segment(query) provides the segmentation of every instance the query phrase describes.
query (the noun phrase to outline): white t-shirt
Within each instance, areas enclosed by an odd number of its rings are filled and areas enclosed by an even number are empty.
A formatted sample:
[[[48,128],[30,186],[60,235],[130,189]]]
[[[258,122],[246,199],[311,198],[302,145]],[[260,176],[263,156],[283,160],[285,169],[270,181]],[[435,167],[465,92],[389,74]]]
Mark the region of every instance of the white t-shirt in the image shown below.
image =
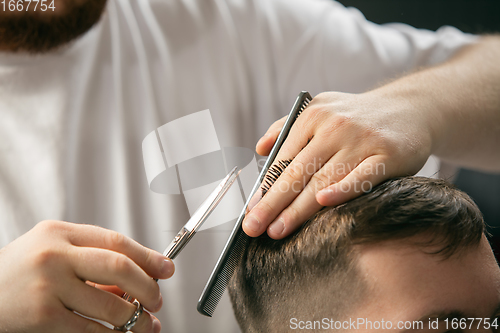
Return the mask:
[[[448,26],[433,33],[398,24],[379,26],[366,21],[360,12],[327,0],[154,0],[148,1],[110,0],[101,21],[80,39],[64,49],[45,55],[31,56],[0,53],[0,246],[4,246],[26,232],[41,220],[52,219],[94,224],[119,231],[152,248],[161,252],[190,216],[183,196],[153,193],[149,188],[144,169],[141,142],[150,132],[162,125],[198,111],[209,109],[221,147],[244,147],[253,150],[256,142],[272,122],[286,114],[300,90],[308,90],[313,96],[321,91],[363,92],[383,81],[419,67],[444,61],[460,48],[475,39]],[[176,260],[176,275],[171,279],[160,283],[165,305],[158,315],[166,332],[234,332],[238,329],[226,294],[212,318],[206,318],[196,313],[196,302],[227,238],[230,228],[217,228],[199,233]]]

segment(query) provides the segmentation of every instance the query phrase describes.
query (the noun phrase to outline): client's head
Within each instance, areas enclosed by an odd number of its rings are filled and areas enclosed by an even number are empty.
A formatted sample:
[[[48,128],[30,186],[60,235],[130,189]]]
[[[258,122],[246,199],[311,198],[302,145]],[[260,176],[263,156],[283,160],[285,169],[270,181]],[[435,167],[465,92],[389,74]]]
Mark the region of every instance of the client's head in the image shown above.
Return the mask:
[[[294,235],[282,240],[274,240],[265,236],[251,239],[243,258],[228,286],[235,314],[243,332],[280,332],[309,329],[391,332],[413,331],[438,333],[452,331],[452,321],[459,322],[461,318],[488,318],[492,323],[498,314],[500,299],[500,271],[484,234],[484,224],[480,211],[467,195],[441,180],[416,177],[405,177],[387,181],[363,196],[335,208],[325,208],[309,220]],[[488,333],[495,328],[475,321],[474,325]]]

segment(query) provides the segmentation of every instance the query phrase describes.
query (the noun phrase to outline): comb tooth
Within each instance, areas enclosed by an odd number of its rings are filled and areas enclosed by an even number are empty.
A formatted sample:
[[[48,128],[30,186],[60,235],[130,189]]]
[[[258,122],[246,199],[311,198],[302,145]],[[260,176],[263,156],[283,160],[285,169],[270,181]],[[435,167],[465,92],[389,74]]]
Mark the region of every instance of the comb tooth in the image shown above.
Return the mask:
[[[286,160],[280,160],[279,163],[282,168],[282,171],[290,164],[292,160],[290,159]]]
[[[279,178],[280,173],[277,169],[276,172],[273,168],[272,170],[270,170],[267,178],[269,178],[273,180],[273,181],[277,180],[278,176]]]
[[[269,169],[267,173],[264,178],[264,181],[261,186],[262,193],[262,197],[263,196],[269,191],[271,187],[277,180],[281,175],[286,168],[291,163],[292,159],[289,159],[285,160],[280,160],[272,165]]]
[[[298,117],[305,109],[308,105],[310,103],[311,99],[310,100],[307,96],[302,103],[298,112],[297,111],[297,116],[295,117]]]
[[[268,174],[275,175],[278,173],[279,173],[279,168],[275,165],[273,165],[268,172],[270,173]]]
[[[213,287],[212,292],[206,300],[205,304],[201,308],[205,314],[211,317],[217,306],[240,260],[243,255],[245,246],[248,241],[248,237],[241,229],[235,243],[233,249],[224,265],[222,270],[217,277]]]

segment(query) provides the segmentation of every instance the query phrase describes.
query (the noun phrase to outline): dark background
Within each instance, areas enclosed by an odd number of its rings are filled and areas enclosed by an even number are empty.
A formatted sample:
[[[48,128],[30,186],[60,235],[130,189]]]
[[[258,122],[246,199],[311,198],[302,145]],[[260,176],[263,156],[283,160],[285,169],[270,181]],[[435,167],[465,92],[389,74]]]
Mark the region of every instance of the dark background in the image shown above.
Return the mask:
[[[500,32],[500,0],[379,0],[340,0],[339,2],[348,7],[350,6],[358,8],[365,16],[369,20],[380,24],[392,22],[403,22],[419,28],[435,30],[444,25],[451,25],[456,27],[465,32],[476,33],[487,33]]]
[[[415,27],[435,30],[444,25],[454,26],[465,32],[477,34],[492,33],[500,33],[500,0],[385,0],[340,0],[339,2],[348,7],[357,7],[365,16],[369,20],[379,24],[394,22],[400,22],[409,24]],[[455,179],[455,184],[460,188],[472,196],[480,208],[489,227],[489,231],[492,235],[491,242],[499,259],[500,257],[500,175],[489,174],[465,169],[461,169]],[[497,151],[500,155],[500,146]]]

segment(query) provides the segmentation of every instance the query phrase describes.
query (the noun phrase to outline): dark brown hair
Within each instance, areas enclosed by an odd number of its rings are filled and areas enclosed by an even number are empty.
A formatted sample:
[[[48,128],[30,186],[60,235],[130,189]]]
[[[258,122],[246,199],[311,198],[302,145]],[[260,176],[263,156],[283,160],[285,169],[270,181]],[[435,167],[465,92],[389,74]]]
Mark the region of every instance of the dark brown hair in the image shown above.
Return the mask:
[[[241,262],[229,284],[229,291],[236,317],[243,332],[276,332],[277,327],[288,328],[290,318],[326,316],[330,318],[341,318],[363,298],[365,284],[356,272],[354,245],[369,244],[402,239],[415,240],[414,235],[425,235],[425,243],[414,243],[424,249],[433,246],[432,254],[440,255],[444,260],[466,248],[479,244],[485,228],[481,213],[471,198],[445,181],[421,177],[404,177],[390,180],[376,187],[372,191],[338,207],[323,209],[304,224],[301,229],[289,237],[282,240],[273,240],[266,236],[251,239]],[[326,310],[324,304],[330,305]]]
[[[54,13],[51,8],[43,12],[38,4],[24,3],[22,7],[31,8],[30,12],[25,10],[13,12],[12,11],[0,12],[0,47],[3,51],[32,53],[33,54],[51,51],[60,47],[74,40],[89,30],[94,24],[98,22],[104,10],[105,6],[107,0],[88,0],[81,2],[77,2],[73,0],[64,1],[64,13]],[[33,10],[36,4],[39,10]],[[47,1],[48,6],[51,1]]]

